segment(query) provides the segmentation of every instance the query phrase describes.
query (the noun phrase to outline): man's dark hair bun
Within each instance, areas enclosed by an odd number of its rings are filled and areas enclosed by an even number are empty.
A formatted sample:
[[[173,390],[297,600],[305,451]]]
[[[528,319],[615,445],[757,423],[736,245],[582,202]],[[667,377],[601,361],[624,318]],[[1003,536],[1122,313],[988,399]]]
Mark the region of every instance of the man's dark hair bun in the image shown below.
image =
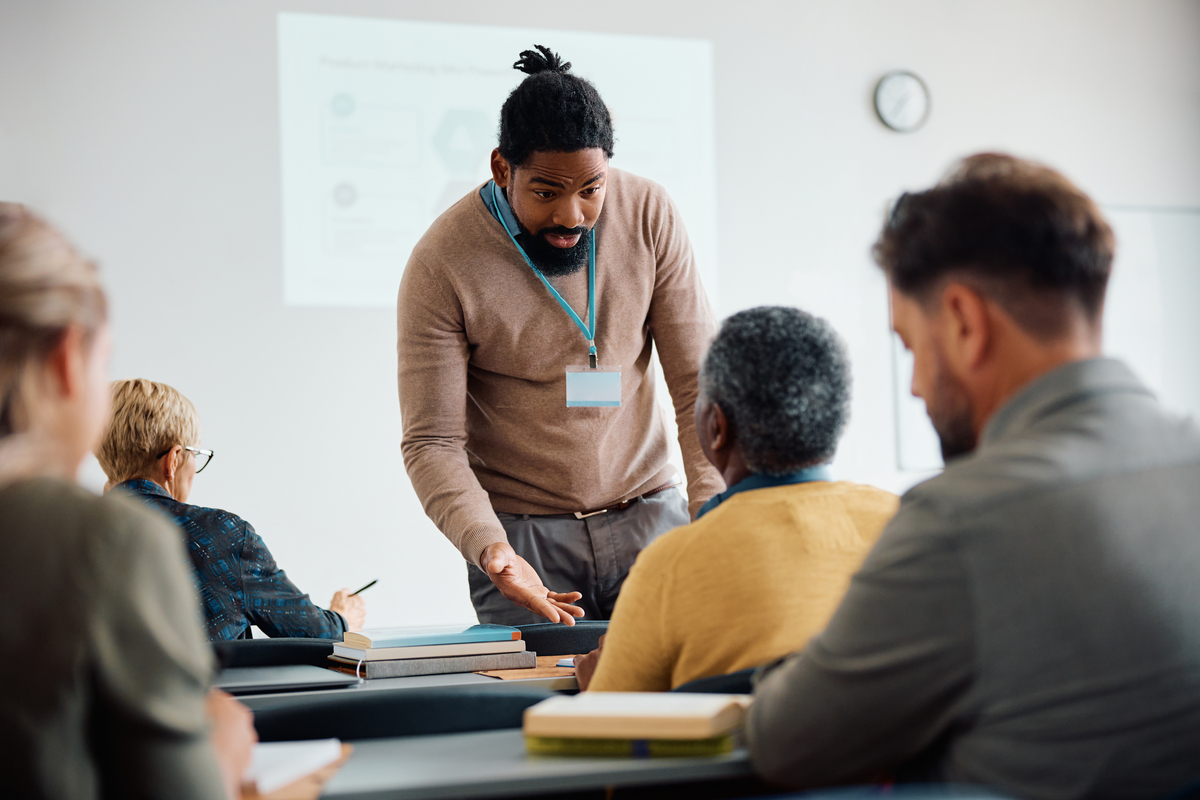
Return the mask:
[[[568,72],[572,65],[568,62],[563,62],[560,56],[544,46],[534,44],[535,50],[528,50],[521,52],[519,60],[513,64],[513,68],[529,75],[547,71],[562,73]]]
[[[570,72],[572,65],[545,46],[534,45],[535,49],[522,52],[514,68],[527,74],[512,91],[501,109],[498,148],[502,156],[513,166],[523,166],[533,152],[572,152],[592,148],[601,148],[609,159],[613,154],[613,137],[611,115],[596,89],[589,81]]]

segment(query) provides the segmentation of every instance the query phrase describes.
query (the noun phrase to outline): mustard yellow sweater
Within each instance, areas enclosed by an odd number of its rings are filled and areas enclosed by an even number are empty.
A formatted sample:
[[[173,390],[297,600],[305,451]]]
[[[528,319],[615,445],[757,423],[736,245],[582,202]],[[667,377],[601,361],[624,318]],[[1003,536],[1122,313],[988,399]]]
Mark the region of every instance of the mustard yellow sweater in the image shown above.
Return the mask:
[[[846,482],[810,482],[739,492],[695,522],[662,535],[639,555],[618,597],[600,660],[589,689],[600,691],[664,691],[696,679],[754,667],[801,648],[827,624],[848,586],[848,582],[899,505],[897,496],[873,487]]]

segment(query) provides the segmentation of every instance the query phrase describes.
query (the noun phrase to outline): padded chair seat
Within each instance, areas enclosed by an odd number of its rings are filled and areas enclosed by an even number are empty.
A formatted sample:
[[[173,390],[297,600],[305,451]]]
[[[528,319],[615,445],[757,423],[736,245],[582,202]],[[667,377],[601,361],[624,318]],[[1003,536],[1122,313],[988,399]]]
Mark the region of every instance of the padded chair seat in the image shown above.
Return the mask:
[[[751,680],[756,668],[749,668],[744,670],[722,675],[712,676],[695,680],[682,685],[670,691],[676,692],[733,694],[752,694]]]
[[[456,687],[404,690],[400,691],[374,690],[341,693],[299,699],[294,703],[255,711],[254,720],[260,741],[279,741],[333,738],[352,740],[478,731],[521,727],[524,709],[554,695],[551,691],[536,690],[493,691]]]
[[[534,651],[540,656],[559,656],[589,653],[598,646],[599,637],[607,632],[608,620],[579,620],[572,627],[557,623],[549,623],[518,626],[526,643],[527,649]]]

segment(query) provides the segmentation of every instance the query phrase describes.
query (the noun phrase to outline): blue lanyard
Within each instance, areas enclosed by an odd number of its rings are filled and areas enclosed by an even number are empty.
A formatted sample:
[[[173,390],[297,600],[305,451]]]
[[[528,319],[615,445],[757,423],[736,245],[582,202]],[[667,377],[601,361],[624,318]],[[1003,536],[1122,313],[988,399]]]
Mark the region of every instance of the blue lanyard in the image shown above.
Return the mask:
[[[497,213],[497,217],[519,253],[548,290],[584,334],[587,339],[589,347],[589,366],[593,369],[597,367],[597,350],[594,342],[596,329],[595,316],[596,312],[595,293],[595,231],[589,231],[588,277],[588,302],[589,322],[587,326],[561,295],[534,264],[516,240],[504,219],[503,214]],[[493,203],[499,213],[500,206],[496,193],[496,184],[492,182]]]

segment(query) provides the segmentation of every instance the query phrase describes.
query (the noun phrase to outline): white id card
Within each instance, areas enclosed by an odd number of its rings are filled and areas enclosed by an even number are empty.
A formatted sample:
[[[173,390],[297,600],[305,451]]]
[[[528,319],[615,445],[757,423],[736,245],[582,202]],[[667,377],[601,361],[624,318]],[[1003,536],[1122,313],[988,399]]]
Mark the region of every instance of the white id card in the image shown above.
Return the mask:
[[[566,371],[566,407],[619,407],[621,403],[621,367],[599,366],[595,369],[588,366],[567,366]]]

